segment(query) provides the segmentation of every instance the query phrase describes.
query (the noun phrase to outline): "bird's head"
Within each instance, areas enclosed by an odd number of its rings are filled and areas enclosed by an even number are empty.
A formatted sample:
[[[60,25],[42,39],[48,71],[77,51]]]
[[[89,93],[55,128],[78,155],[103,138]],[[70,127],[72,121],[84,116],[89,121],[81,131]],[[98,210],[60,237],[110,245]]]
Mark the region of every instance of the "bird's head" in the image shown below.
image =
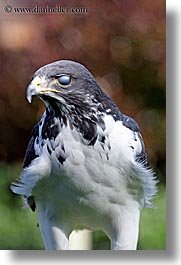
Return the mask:
[[[68,110],[77,108],[83,111],[87,109],[90,113],[90,109],[97,109],[104,100],[105,95],[96,82],[93,76],[84,66],[79,63],[72,61],[65,60],[61,60],[44,66],[37,70],[34,75],[28,87],[27,92],[27,98],[30,103],[34,95],[38,96],[44,101],[46,106],[54,108],[55,106],[62,110]]]

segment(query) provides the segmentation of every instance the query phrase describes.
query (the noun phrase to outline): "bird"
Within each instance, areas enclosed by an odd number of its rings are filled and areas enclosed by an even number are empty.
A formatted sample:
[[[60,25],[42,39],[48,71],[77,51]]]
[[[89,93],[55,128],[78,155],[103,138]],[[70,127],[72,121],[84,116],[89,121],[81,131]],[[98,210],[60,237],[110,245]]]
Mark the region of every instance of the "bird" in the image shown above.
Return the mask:
[[[11,184],[11,189],[14,193],[22,195],[27,205],[36,212],[43,241],[46,250],[69,250],[69,234],[79,225],[94,230],[101,230],[110,238],[112,250],[136,250],[139,236],[140,211],[145,207],[152,207],[152,200],[157,192],[157,176],[149,165],[148,159],[140,129],[135,120],[122,113],[110,97],[99,86],[94,77],[86,67],[78,62],[67,60],[60,60],[41,67],[35,72],[27,88],[27,99],[31,104],[33,96],[39,97],[45,105],[45,110],[39,122],[34,126],[26,152],[21,177]]]

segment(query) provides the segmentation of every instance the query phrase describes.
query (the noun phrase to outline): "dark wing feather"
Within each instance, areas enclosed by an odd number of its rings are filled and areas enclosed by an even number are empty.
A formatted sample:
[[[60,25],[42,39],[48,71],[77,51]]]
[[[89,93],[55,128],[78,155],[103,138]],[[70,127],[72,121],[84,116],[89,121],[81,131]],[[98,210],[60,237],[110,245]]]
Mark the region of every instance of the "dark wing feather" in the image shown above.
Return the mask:
[[[36,124],[33,129],[31,134],[30,139],[26,152],[24,162],[23,168],[24,168],[28,167],[35,158],[38,157],[35,152],[34,145],[35,141],[39,134],[39,124]],[[34,198],[33,196],[29,196],[27,199],[27,202],[29,206],[32,210],[34,212],[36,207],[35,203]]]
[[[39,124],[36,124],[33,129],[31,134],[30,139],[26,152],[24,162],[23,168],[28,167],[32,161],[33,160],[37,157],[38,157],[35,152],[34,145],[35,141],[38,136],[39,132]]]

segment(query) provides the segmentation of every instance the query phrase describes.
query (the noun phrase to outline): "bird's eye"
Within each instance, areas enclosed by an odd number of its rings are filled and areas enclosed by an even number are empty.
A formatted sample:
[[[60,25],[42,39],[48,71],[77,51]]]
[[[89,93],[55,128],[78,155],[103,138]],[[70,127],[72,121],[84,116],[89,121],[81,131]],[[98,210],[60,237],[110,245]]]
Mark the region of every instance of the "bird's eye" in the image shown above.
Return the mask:
[[[71,77],[67,75],[63,75],[58,78],[60,84],[63,85],[69,85],[71,81]]]

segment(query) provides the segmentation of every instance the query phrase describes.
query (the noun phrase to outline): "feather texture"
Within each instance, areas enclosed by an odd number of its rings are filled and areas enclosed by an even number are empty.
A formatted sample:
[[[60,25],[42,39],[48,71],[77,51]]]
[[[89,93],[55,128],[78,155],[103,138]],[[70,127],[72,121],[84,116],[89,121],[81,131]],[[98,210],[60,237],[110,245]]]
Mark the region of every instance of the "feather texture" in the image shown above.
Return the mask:
[[[138,237],[140,212],[141,208],[145,206],[151,207],[151,201],[157,190],[156,186],[157,182],[154,173],[148,167],[148,161],[140,130],[136,122],[131,118],[121,113],[111,99],[104,94],[86,68],[76,63],[67,61],[61,61],[38,70],[35,75],[43,79],[43,86],[47,82],[48,92],[43,88],[43,93],[30,85],[29,93],[39,95],[45,103],[46,111],[38,124],[34,127],[28,147],[20,180],[11,186],[13,192],[24,196],[32,209],[37,208],[39,223],[46,249],[68,249],[68,237],[77,224],[81,224],[92,229],[102,229],[111,239],[113,249],[136,249]],[[52,83],[52,76],[56,76],[58,72],[66,73],[75,77],[67,90],[57,88],[57,83]]]

